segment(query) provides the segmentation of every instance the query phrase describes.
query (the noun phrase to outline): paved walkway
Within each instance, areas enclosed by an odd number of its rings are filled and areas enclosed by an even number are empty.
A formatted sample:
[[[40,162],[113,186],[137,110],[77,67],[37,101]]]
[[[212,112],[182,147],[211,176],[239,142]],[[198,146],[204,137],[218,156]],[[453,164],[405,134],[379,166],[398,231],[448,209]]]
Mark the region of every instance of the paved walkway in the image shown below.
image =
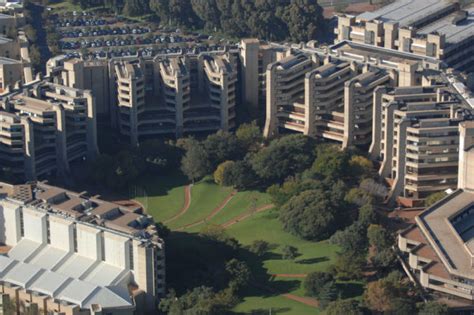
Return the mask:
[[[184,190],[185,195],[185,199],[183,207],[180,210],[177,214],[170,218],[164,221],[164,224],[166,224],[175,220],[184,215],[188,210],[190,206],[191,202],[191,192],[192,184],[185,186],[185,192]]]

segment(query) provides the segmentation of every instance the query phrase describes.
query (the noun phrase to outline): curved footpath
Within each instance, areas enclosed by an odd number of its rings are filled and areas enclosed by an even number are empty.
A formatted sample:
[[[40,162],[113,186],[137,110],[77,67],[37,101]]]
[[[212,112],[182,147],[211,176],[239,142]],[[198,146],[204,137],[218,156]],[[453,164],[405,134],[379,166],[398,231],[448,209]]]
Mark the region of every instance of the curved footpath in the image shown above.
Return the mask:
[[[163,223],[166,224],[171,222],[177,219],[185,214],[188,210],[190,206],[191,202],[191,190],[192,184],[185,186],[185,199],[183,207],[180,210],[177,214],[170,218],[165,220]]]
[[[176,230],[180,231],[186,229],[191,228],[204,223],[214,217],[223,210],[228,203],[232,200],[237,193],[237,191],[232,191],[221,204],[217,207],[205,218],[195,222],[188,224],[185,225],[176,229]]]
[[[227,222],[220,225],[225,229],[230,227],[234,225],[235,224],[247,219],[253,215],[254,214],[262,212],[268,210],[272,209],[274,206],[273,204],[268,204],[260,207],[254,210],[248,211],[239,215],[240,216],[235,217]]]

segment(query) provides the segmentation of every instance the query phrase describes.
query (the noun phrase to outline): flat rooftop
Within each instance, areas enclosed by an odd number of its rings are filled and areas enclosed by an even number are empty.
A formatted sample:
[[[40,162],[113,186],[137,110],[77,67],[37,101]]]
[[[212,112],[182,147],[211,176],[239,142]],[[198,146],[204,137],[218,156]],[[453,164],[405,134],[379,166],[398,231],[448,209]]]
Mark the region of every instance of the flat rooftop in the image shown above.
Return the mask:
[[[474,256],[473,248],[468,247],[470,240],[462,238],[453,224],[451,220],[468,209],[474,207],[474,192],[458,190],[433,206],[416,218],[416,222],[423,232],[450,273],[466,279],[474,280],[474,269],[472,264],[472,260]],[[474,225],[474,221],[472,215],[466,224],[471,226]]]
[[[398,0],[393,3],[383,7],[381,9],[371,12],[365,12],[357,16],[357,19],[366,21],[373,20],[379,20],[383,22],[398,22],[400,26],[410,26],[430,15],[449,7],[453,5],[453,2],[448,0]]]
[[[456,22],[456,18],[458,18],[458,13],[454,13],[449,15],[430,24],[418,30],[417,34],[427,35],[434,32],[446,35],[446,44],[454,44],[459,43],[468,38],[474,36],[474,7],[470,7],[472,8],[467,9],[467,17],[459,22]]]

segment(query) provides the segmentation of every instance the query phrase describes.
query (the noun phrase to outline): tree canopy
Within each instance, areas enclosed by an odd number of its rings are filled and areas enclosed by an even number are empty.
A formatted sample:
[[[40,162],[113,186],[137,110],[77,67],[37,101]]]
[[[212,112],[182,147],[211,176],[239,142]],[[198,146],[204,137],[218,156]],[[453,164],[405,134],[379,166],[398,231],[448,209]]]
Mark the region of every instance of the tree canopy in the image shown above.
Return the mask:
[[[82,8],[103,7],[108,8],[113,11],[128,16],[138,16],[152,13],[164,25],[171,25],[184,26],[196,29],[202,28],[212,30],[216,29],[235,37],[257,37],[272,40],[283,40],[290,39],[294,41],[307,41],[315,38],[324,32],[324,23],[323,10],[316,0],[263,0],[253,1],[215,0],[69,0],[75,3],[80,4]]]

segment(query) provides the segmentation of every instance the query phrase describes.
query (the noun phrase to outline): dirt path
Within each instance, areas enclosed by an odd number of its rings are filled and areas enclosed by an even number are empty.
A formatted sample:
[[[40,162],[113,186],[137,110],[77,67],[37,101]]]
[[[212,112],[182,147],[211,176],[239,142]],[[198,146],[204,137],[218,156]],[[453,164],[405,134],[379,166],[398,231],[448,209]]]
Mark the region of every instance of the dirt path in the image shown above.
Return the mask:
[[[180,210],[177,214],[170,218],[164,221],[165,225],[166,224],[173,221],[177,219],[183,215],[187,212],[190,206],[191,202],[191,190],[192,184],[185,186],[185,199],[183,207]]]
[[[296,296],[296,295],[288,293],[283,293],[283,294],[277,290],[269,286],[265,285],[257,284],[252,284],[256,287],[271,293],[276,293],[285,298],[300,303],[304,304],[311,307],[318,307],[319,305],[318,301],[317,300],[313,298]]]
[[[275,206],[272,204],[267,204],[256,209],[243,213],[227,222],[221,225],[224,228],[228,228],[235,224],[240,222],[248,218],[254,214],[268,210],[273,208]]]
[[[304,304],[308,306],[314,307],[318,307],[319,305],[318,301],[312,298],[304,297],[297,296],[292,294],[282,294],[281,296],[294,301]]]
[[[304,278],[308,275],[306,274],[272,274],[272,277],[289,278]]]
[[[233,198],[237,193],[237,191],[232,191],[221,204],[217,207],[204,219],[185,225],[177,229],[178,231],[194,227],[198,225],[202,224],[211,219],[223,210],[225,207]]]

